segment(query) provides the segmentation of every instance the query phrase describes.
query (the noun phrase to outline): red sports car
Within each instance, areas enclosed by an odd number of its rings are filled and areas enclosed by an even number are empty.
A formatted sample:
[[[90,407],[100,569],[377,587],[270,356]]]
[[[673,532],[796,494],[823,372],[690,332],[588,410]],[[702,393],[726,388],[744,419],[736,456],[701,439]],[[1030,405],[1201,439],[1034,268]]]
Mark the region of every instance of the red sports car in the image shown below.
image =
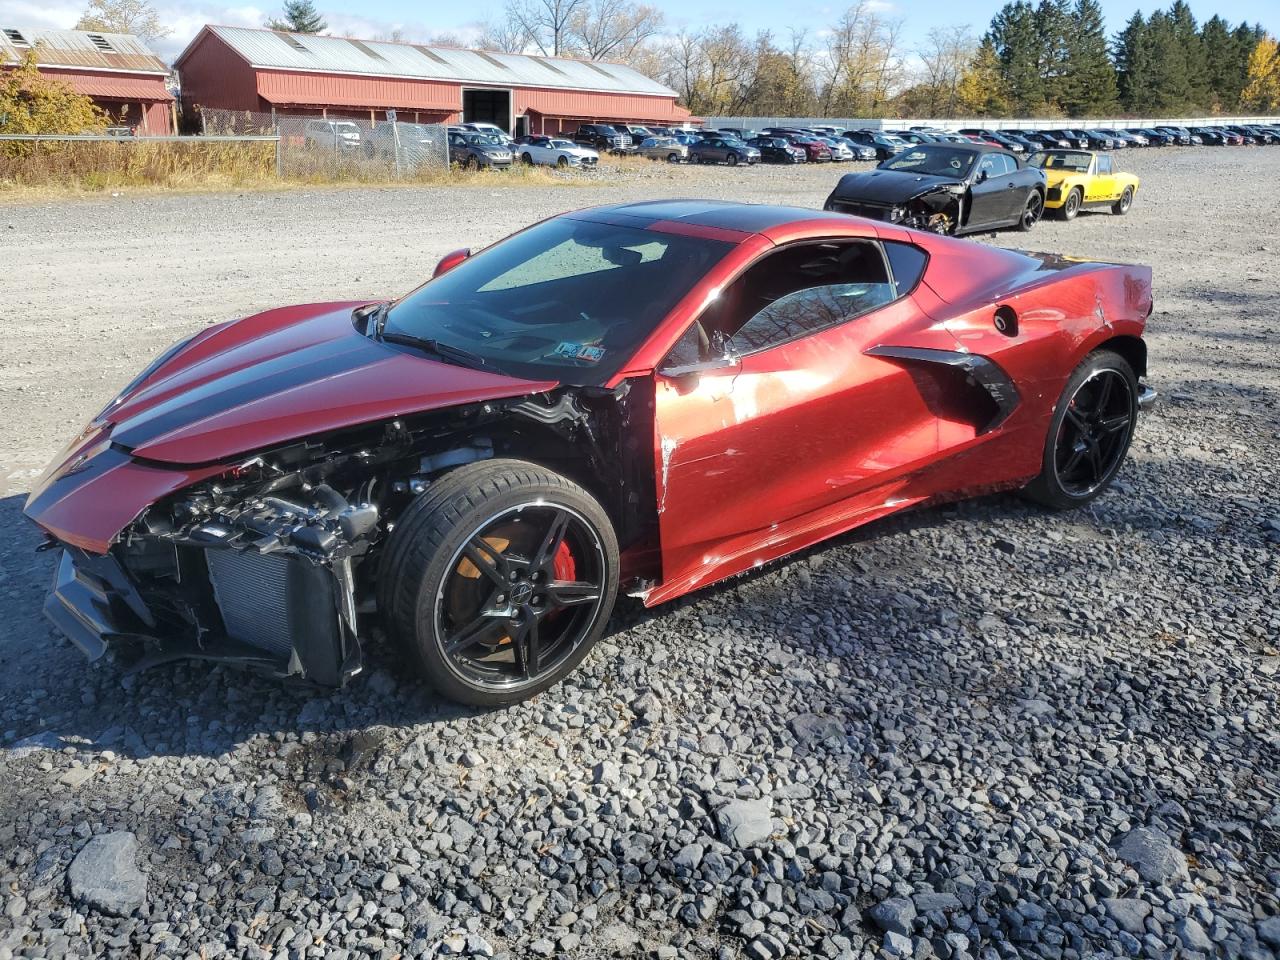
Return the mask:
[[[1085,504],[1107,488],[1124,460],[1139,408],[1149,402],[1143,329],[1152,307],[1149,269],[1028,255],[834,213],[707,201],[660,201],[589,209],[543,221],[479,253],[446,256],[431,280],[397,301],[289,306],[203,330],[158,358],[84,429],[39,482],[25,508],[61,553],[46,613],[92,659],[117,644],[147,661],[181,657],[219,658],[336,685],[356,674],[374,614],[443,695],[474,704],[510,703],[541,691],[571,672],[601,634],[619,588],[656,605],[886,515],[930,502],[1014,487],[1055,508]]]

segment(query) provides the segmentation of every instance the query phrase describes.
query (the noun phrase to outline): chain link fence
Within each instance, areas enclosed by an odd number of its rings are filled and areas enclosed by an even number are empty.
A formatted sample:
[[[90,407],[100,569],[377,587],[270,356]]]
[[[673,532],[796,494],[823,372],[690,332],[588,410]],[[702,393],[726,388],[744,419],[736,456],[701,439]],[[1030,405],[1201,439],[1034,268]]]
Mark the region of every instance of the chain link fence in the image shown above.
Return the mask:
[[[450,163],[447,125],[384,120],[372,121],[366,117],[275,116],[259,113],[213,110],[203,110],[200,115],[202,132],[205,136],[270,134],[278,137],[277,172],[282,177],[304,179],[375,180],[418,177],[431,172],[446,170]]]

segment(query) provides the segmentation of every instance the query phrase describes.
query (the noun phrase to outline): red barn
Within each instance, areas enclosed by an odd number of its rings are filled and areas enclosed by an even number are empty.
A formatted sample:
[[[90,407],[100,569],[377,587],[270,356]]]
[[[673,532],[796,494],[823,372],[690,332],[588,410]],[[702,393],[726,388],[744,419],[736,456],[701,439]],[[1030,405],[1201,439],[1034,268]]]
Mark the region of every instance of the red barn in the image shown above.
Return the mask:
[[[137,135],[167,135],[173,133],[174,97],[165,86],[169,71],[165,64],[136,37],[130,35],[68,30],[34,30],[4,26],[0,31],[0,69],[15,67],[33,52],[39,72],[65,83],[78,92],[88,96],[110,116],[113,124],[131,128]]]
[[[591,121],[631,121],[670,125],[687,121],[690,113],[675,104],[677,93],[631,68],[620,64],[470,50],[212,25],[204,27],[174,63],[180,75],[184,109],[220,109],[295,116],[347,116],[380,120],[392,109],[400,120],[427,123],[489,121],[513,133],[552,133]]]

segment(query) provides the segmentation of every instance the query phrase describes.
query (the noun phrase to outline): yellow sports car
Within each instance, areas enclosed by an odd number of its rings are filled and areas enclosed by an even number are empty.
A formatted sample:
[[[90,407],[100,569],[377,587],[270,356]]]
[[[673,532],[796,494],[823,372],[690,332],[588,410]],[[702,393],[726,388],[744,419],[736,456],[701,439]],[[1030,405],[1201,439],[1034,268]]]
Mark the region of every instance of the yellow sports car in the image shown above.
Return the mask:
[[[1056,209],[1064,220],[1071,220],[1084,208],[1109,206],[1113,214],[1124,215],[1130,209],[1139,184],[1138,176],[1117,170],[1113,156],[1081,150],[1051,149],[1036,153],[1028,159],[1027,164],[1041,168],[1046,175],[1047,187],[1044,205],[1047,211]]]

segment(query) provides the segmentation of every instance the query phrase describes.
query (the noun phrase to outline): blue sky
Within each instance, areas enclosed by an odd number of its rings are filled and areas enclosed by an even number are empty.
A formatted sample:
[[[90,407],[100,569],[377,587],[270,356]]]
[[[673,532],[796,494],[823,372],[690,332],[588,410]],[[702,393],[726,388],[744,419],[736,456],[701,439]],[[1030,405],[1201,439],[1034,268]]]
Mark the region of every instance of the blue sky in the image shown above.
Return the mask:
[[[481,19],[500,15],[504,0],[476,0],[470,3],[436,2],[426,6],[418,0],[315,0],[336,33],[367,38],[399,27],[413,40],[447,32],[466,40],[475,36]],[[789,28],[806,29],[815,37],[845,9],[840,3],[784,4],[769,0],[647,0],[668,11],[668,29],[694,28],[737,21],[749,34],[765,28],[784,38]],[[158,52],[172,59],[205,22],[258,26],[278,11],[275,0],[223,4],[212,0],[153,0],[164,22],[172,27],[172,36],[155,44]],[[1004,0],[975,0],[962,4],[950,0],[870,0],[883,16],[903,20],[902,43],[907,52],[919,46],[931,27],[968,24],[980,34]],[[84,6],[83,0],[0,0],[0,26],[73,27]],[[1280,33],[1280,3],[1251,0],[1191,0],[1190,4],[1199,22],[1218,13],[1234,24],[1240,20],[1259,21],[1274,34]],[[1116,33],[1139,5],[1128,0],[1102,0],[1110,33]],[[1141,3],[1141,9],[1147,13],[1168,3]]]

